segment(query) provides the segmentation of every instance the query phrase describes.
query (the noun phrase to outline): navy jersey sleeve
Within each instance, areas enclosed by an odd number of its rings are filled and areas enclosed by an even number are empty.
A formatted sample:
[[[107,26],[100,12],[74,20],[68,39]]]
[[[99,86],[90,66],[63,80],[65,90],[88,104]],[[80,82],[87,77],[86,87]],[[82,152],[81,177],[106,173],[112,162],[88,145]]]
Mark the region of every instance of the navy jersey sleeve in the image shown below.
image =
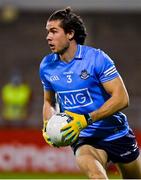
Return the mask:
[[[43,58],[43,59],[40,65],[39,73],[42,85],[43,85],[44,90],[48,91],[49,90],[53,91],[53,89],[50,83],[47,79],[46,75],[47,77],[47,75],[45,71],[46,65],[46,58],[48,57]]]
[[[96,57],[95,66],[95,70],[98,77],[101,83],[103,83],[111,80],[119,76],[119,74],[117,70],[113,61],[107,54],[100,50],[99,49]]]

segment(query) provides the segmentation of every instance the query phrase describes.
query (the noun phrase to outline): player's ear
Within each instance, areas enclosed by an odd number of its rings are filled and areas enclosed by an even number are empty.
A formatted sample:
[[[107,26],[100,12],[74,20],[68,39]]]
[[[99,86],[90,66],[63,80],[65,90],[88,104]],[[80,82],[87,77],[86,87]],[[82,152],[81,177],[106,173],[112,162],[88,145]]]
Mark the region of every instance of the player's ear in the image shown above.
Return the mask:
[[[74,38],[74,32],[75,34],[74,30],[71,30],[68,34],[68,39],[71,40]]]

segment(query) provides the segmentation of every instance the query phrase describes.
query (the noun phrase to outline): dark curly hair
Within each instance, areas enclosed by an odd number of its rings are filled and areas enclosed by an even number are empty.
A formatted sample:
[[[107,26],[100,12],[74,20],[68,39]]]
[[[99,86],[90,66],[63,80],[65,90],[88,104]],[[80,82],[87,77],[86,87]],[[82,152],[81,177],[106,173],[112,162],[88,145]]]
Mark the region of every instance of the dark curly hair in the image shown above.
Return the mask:
[[[77,44],[79,44],[83,45],[85,41],[85,39],[87,35],[85,26],[81,18],[74,13],[73,13],[71,8],[69,7],[66,8],[62,10],[55,11],[49,18],[48,21],[58,20],[62,21],[61,22],[60,26],[63,28],[65,33],[71,32],[73,29],[74,33],[74,39],[76,40]]]

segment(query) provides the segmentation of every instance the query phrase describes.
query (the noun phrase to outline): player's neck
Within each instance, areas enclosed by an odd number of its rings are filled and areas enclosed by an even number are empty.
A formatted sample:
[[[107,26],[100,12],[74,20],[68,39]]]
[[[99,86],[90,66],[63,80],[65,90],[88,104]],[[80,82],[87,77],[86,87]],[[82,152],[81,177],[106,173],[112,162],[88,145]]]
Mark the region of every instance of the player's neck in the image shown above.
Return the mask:
[[[77,50],[77,46],[76,42],[72,42],[71,44],[70,42],[70,45],[66,51],[62,54],[61,53],[60,58],[62,61],[69,62],[73,59]]]

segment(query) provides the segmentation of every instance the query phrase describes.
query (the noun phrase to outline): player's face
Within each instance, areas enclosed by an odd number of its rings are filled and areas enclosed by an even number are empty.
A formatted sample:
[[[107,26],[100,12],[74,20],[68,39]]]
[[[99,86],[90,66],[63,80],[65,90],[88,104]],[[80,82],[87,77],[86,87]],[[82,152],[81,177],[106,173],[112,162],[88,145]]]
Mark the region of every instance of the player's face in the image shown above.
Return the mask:
[[[52,21],[48,21],[46,27],[48,34],[47,33],[47,38],[46,38],[48,42],[50,48],[52,52],[59,53],[59,54],[63,54],[69,47],[70,42],[69,37],[70,39],[70,35],[69,33],[65,33],[63,28],[60,27],[60,21],[58,20],[54,20]]]

